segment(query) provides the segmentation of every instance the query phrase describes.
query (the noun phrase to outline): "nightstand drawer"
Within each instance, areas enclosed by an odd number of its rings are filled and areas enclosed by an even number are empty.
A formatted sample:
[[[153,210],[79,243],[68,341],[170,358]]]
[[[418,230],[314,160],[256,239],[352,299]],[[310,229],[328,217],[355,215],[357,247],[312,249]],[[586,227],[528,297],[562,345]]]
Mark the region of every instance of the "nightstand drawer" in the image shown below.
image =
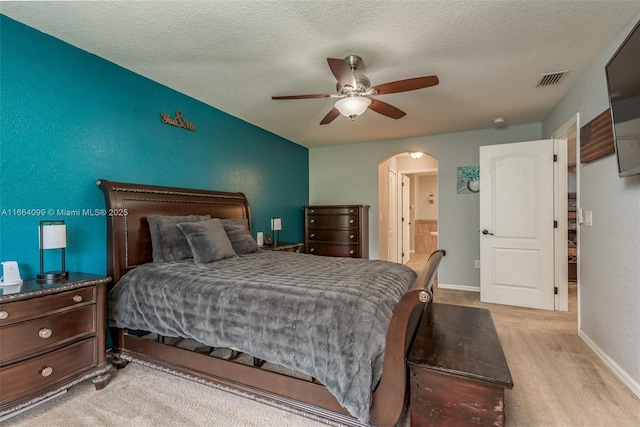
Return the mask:
[[[96,300],[96,288],[93,286],[41,297],[6,303],[0,305],[0,325],[4,326],[10,324],[35,317],[47,315],[48,313],[69,308],[79,304],[94,303]]]
[[[96,333],[96,305],[89,305],[60,313],[15,324],[1,327],[2,344],[0,348],[0,365],[10,359],[28,353],[36,352],[46,348],[55,346],[79,337]]]
[[[308,229],[319,228],[358,228],[358,215],[350,215],[346,214],[344,215],[308,215],[307,220],[307,225]]]
[[[306,238],[310,241],[324,241],[336,243],[357,243],[358,237],[357,230],[328,230],[308,229]]]
[[[317,244],[309,243],[307,253],[315,255],[331,256],[338,257],[358,257],[358,245],[341,245],[321,244]]]
[[[91,338],[50,353],[5,367],[0,372],[0,399],[3,401],[29,393],[35,392],[69,378],[74,375],[97,365],[96,354],[96,348],[97,342],[96,338]]]

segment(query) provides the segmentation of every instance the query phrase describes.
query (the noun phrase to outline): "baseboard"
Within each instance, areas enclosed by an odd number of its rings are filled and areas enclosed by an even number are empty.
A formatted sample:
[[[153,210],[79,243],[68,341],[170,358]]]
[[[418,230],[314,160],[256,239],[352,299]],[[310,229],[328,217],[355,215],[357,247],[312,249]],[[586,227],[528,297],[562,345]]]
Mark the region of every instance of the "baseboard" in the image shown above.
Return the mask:
[[[480,292],[480,288],[478,286],[464,285],[448,284],[442,283],[438,283],[438,288],[456,290],[468,291],[473,292]]]
[[[639,399],[640,397],[640,384],[637,382],[630,376],[612,359],[589,338],[583,331],[579,331],[578,335],[604,363]]]

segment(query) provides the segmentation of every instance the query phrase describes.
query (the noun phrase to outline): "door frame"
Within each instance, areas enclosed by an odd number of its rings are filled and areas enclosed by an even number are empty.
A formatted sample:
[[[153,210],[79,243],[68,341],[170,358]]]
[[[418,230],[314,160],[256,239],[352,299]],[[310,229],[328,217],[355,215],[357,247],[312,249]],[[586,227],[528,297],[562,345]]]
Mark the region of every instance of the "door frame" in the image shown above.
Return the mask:
[[[558,161],[554,166],[554,213],[558,222],[558,228],[556,232],[556,261],[555,276],[558,292],[555,296],[555,311],[568,311],[568,285],[567,244],[568,222],[567,214],[568,174],[568,153],[567,144],[565,144],[564,151],[558,154]],[[579,210],[580,203],[580,116],[577,112],[573,117],[557,129],[551,136],[554,140],[567,140],[567,136],[571,131],[575,132],[576,178],[576,202]],[[577,235],[577,263],[578,267],[577,278],[577,296],[578,328],[580,328],[580,270],[580,233]],[[556,179],[556,169],[558,169],[558,174]]]

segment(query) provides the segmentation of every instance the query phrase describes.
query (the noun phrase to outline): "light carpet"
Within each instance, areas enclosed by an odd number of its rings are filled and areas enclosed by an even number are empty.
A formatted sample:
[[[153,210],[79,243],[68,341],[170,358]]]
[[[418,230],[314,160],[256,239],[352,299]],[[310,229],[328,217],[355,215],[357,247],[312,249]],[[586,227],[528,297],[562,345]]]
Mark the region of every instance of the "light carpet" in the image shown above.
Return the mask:
[[[437,302],[490,308],[501,340],[515,385],[513,390],[506,390],[507,427],[534,426],[538,427],[557,426],[567,427],[597,426],[640,427],[640,401],[611,372],[577,335],[575,304],[568,313],[542,311],[479,303],[478,293],[437,289],[434,296]],[[305,427],[326,426],[323,423],[253,400],[139,365],[130,363],[125,369],[116,372],[105,390],[94,391],[90,382],[81,383],[62,396],[7,420],[2,424],[9,426],[174,426],[208,426]]]

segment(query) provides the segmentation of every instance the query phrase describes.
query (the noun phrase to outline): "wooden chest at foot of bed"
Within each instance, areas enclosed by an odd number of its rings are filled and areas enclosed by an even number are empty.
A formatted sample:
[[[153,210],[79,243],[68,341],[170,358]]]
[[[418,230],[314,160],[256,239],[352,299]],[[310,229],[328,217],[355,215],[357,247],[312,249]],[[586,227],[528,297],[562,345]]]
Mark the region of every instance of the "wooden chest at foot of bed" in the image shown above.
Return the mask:
[[[505,408],[504,389],[513,387],[511,376],[490,312],[485,309],[434,303],[428,306],[422,319],[408,362],[410,373],[410,410],[412,427],[427,426],[459,426],[463,425],[502,426],[505,422]]]

